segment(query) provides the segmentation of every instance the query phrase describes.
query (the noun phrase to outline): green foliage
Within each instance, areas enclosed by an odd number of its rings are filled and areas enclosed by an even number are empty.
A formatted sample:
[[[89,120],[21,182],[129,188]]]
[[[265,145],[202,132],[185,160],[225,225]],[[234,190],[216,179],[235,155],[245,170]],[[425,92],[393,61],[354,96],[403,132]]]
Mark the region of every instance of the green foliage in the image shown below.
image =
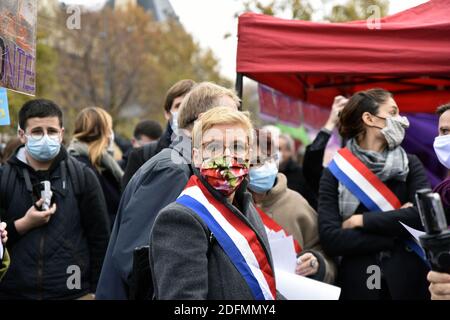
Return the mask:
[[[246,0],[243,4],[244,11],[251,11],[267,15],[288,17],[288,18],[308,21],[312,20],[314,12],[313,3],[317,6],[318,0],[273,0],[269,2],[258,0]],[[381,17],[386,16],[389,8],[389,0],[349,0],[344,4],[339,4],[335,5],[331,8],[331,12],[324,12],[323,19],[332,22],[342,22],[367,19],[369,17],[373,14],[372,7],[370,6],[376,6],[379,8]],[[327,0],[321,0],[322,8],[326,8]]]
[[[373,14],[374,14],[373,10],[374,6],[378,7],[380,11],[380,17],[386,16],[388,12],[389,6],[389,0],[350,0],[344,5],[337,5],[332,8],[332,13],[325,18],[332,22],[343,22],[357,20],[364,20],[368,18]]]
[[[276,16],[280,14],[285,12],[289,12],[288,17],[292,19],[311,20],[313,9],[311,5],[308,1],[296,0],[281,0],[268,2],[257,0],[247,0],[243,3],[243,7],[245,11],[251,11],[256,12],[267,15]]]

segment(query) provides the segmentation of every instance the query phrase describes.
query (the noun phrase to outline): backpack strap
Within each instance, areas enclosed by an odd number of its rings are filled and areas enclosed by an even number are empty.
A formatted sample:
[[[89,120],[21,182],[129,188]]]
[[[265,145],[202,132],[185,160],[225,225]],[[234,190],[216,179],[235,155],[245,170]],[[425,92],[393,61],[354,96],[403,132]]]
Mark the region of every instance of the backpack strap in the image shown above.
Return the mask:
[[[7,210],[9,206],[9,204],[7,204],[7,199],[10,199],[10,196],[13,192],[12,188],[14,184],[16,177],[17,173],[15,169],[8,163],[7,163],[3,165],[3,170],[0,181],[0,195],[1,207],[3,207],[3,209]]]
[[[27,168],[23,168],[22,170],[27,192],[30,194],[32,201],[33,206],[37,209],[39,210],[35,203],[40,199],[40,197],[36,197],[34,192],[33,191],[33,184],[32,184],[29,172]]]
[[[68,156],[66,163],[69,174],[71,178],[72,186],[73,184],[74,191],[77,196],[82,194],[84,189],[85,189],[85,178],[83,164],[78,161],[71,156]]]
[[[33,193],[33,184],[32,186],[30,175],[27,169],[25,168],[22,169],[24,179],[25,181],[27,191],[31,194]]]
[[[65,160],[61,162],[61,171],[62,189],[65,194],[67,191],[67,167],[66,162]]]

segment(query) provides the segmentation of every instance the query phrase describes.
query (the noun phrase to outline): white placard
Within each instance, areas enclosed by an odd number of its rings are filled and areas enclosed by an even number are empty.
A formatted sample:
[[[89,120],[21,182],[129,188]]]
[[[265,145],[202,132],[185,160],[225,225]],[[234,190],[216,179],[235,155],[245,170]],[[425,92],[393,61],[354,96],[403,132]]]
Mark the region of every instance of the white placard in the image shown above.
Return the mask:
[[[296,264],[296,256],[294,244],[292,235],[288,237],[282,238],[269,241],[271,251],[274,265],[275,269],[279,269],[283,270],[287,272],[295,272]]]
[[[295,274],[286,272],[279,269],[275,269],[276,283],[277,289],[287,300],[338,300],[340,295],[341,289],[338,287]]]
[[[295,274],[295,270],[297,263],[297,259],[292,235],[287,237],[282,230],[281,232],[268,232],[268,237],[274,265],[277,290],[288,300],[338,300],[340,295],[341,289],[338,287]]]

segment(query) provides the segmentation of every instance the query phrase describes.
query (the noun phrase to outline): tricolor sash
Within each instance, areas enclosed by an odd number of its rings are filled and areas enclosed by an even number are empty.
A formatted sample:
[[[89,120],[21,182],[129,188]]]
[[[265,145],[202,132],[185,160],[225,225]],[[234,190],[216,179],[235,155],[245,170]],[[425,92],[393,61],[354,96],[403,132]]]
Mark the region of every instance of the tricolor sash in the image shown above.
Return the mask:
[[[355,196],[371,211],[389,211],[401,208],[401,202],[393,192],[360,160],[347,148],[341,148],[333,158],[328,167],[331,173]],[[425,253],[421,247],[413,240],[405,240],[406,244],[427,263]]]
[[[242,220],[233,213],[226,205],[215,199],[199,179],[195,175],[190,178],[185,188],[176,201],[178,203],[193,210],[205,223],[213,234],[221,247],[228,256],[238,271],[244,278],[256,300],[275,300],[276,296],[276,292],[274,272],[269,262],[269,259],[264,250],[263,245],[259,240],[254,230]]]
[[[282,229],[286,236],[290,235],[273,219],[268,215],[261,209],[257,207],[256,208],[261,218],[266,229],[266,231],[271,230],[275,232],[281,231]],[[298,254],[302,251],[302,249],[299,243],[296,239],[293,239],[295,251],[297,255]]]

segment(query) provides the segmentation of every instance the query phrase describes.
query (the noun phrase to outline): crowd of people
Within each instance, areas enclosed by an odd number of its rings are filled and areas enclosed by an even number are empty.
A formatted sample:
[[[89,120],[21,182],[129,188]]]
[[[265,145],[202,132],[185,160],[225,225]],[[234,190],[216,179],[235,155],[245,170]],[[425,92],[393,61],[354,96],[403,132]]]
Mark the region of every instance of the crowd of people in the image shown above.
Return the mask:
[[[338,96],[333,100],[329,118],[312,143],[306,147],[302,164],[298,163],[294,139],[269,127],[254,128],[248,112],[240,111],[241,101],[234,91],[210,82],[199,83],[186,79],[177,82],[167,92],[162,108],[168,124],[164,131],[156,121],[143,120],[136,127],[129,146],[119,161],[114,153],[117,145],[112,117],[101,107],[89,107],[81,110],[76,118],[71,140],[64,146],[64,127],[62,109],[53,101],[37,99],[26,102],[19,112],[18,137],[9,143],[0,168],[0,235],[4,247],[0,272],[0,299],[243,299],[284,299],[276,285],[273,257],[269,243],[269,233],[282,230],[293,238],[297,259],[295,273],[319,281],[339,286],[342,290],[340,299],[450,299],[450,275],[430,270],[425,258],[400,222],[417,229],[423,229],[415,201],[415,191],[431,187],[420,160],[400,147],[409,125],[389,91],[378,88],[357,92],[348,98]],[[439,126],[434,144],[436,155],[442,164],[450,169],[450,104],[438,107]],[[329,140],[336,127],[344,145],[325,168],[324,155]],[[440,194],[447,216],[450,208],[450,180],[446,179],[434,189]],[[368,269],[376,265],[381,271],[378,288],[368,286]],[[143,260],[138,261],[137,250],[144,253]]]

